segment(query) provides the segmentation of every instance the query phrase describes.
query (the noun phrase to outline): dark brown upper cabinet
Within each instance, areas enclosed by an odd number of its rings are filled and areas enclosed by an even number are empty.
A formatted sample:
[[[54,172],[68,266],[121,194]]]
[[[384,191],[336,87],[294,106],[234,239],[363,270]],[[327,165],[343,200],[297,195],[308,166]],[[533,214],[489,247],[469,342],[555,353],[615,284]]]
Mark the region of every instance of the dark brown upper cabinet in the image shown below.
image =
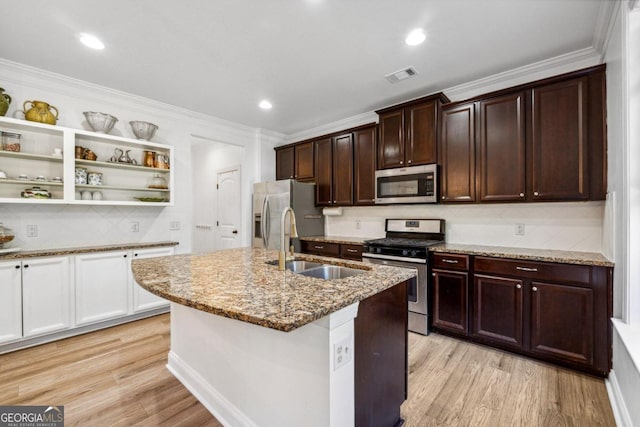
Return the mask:
[[[294,179],[302,181],[313,181],[314,177],[314,157],[313,142],[311,141],[295,145],[295,170]]]
[[[588,81],[587,76],[531,89],[531,152],[529,166],[531,173],[532,200],[585,200],[589,198],[588,162]]]
[[[294,146],[289,146],[281,148],[279,147],[275,148],[276,154],[276,180],[289,179],[294,179],[295,171],[295,150]]]
[[[449,101],[441,92],[421,99],[377,111],[379,118],[378,165],[378,169],[383,169],[437,163],[437,151],[438,123],[441,105]]]
[[[316,206],[331,206],[333,201],[333,165],[332,156],[333,146],[331,136],[315,141],[315,151],[314,155],[316,182]]]
[[[477,97],[469,100],[443,106],[439,142],[441,172],[441,202],[483,202],[603,200],[606,196],[606,117],[604,97],[604,78],[605,66],[602,65]]]
[[[442,112],[440,148],[440,157],[439,162],[441,166],[440,182],[441,186],[441,201],[446,202],[472,202],[476,201],[475,170],[475,103],[457,105],[452,108],[445,108]]]
[[[351,132],[346,134],[337,136],[333,138],[333,206],[346,206],[353,205],[354,150],[353,137]]]
[[[519,92],[514,93],[478,102],[478,120],[479,124],[477,162],[478,171],[477,188],[479,196],[479,201],[516,201],[525,200],[526,192],[525,157],[525,92]]]
[[[276,180],[287,179],[294,179],[302,181],[314,181],[313,141],[310,141],[284,147],[276,147]]]
[[[346,206],[353,205],[353,133],[348,133],[337,136],[324,138],[316,141],[315,148],[316,192],[316,206]]]
[[[375,181],[376,159],[376,126],[371,126],[364,129],[358,130],[353,133],[354,153],[354,196],[353,205],[373,205],[375,197]]]

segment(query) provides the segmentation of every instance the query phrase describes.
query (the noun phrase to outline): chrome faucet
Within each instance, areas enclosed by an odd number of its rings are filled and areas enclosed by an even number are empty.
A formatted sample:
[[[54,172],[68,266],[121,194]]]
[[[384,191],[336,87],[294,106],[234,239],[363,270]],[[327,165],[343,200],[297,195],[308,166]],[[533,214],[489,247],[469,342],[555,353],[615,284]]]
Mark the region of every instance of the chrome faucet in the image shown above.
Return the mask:
[[[280,236],[279,267],[280,272],[285,270],[285,264],[289,254],[289,258],[292,258],[294,254],[293,244],[290,243],[289,251],[288,255],[286,250],[285,241],[285,225],[287,214],[290,213],[290,224],[289,239],[298,237],[296,225],[295,214],[291,207],[284,208],[281,218]]]

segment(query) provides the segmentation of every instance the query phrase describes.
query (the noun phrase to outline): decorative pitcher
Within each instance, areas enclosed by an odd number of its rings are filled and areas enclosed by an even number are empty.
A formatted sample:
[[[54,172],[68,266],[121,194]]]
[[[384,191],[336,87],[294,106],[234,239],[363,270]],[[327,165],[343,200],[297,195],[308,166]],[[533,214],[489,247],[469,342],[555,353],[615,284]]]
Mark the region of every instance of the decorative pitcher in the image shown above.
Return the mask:
[[[8,109],[12,99],[11,98],[8,94],[4,93],[4,89],[0,87],[0,116],[4,116],[6,113]]]
[[[59,113],[56,107],[52,106],[47,103],[42,101],[35,101],[25,101],[23,105],[25,112],[25,119],[31,121],[54,125],[55,125],[58,118]],[[32,107],[27,111],[27,104],[31,103]],[[51,111],[51,109],[55,110],[55,116]]]

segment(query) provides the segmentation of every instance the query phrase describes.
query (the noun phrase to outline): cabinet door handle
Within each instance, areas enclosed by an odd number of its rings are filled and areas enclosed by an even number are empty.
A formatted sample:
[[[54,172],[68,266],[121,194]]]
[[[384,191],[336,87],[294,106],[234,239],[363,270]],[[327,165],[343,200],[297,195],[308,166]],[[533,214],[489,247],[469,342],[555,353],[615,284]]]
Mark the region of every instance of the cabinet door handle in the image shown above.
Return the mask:
[[[452,264],[458,264],[459,261],[458,260],[442,259],[442,262]]]
[[[445,196],[442,196],[441,199],[444,200],[445,198]]]
[[[401,165],[405,163],[402,161],[399,162]]]
[[[20,269],[20,265],[16,265],[15,267],[16,269]]]
[[[410,160],[408,160],[407,163],[410,164],[413,162]]]
[[[314,248],[317,249],[324,249],[324,246],[319,246],[315,245]]]
[[[29,266],[27,263],[25,266],[24,264],[24,267],[25,269],[30,267]]]
[[[535,292],[539,291],[538,290],[538,288],[534,286],[533,288],[532,286],[532,291]]]
[[[520,193],[519,195],[520,197],[524,197],[526,195],[524,193]]]
[[[516,287],[517,289],[521,289],[522,286],[519,284],[517,284]]]
[[[351,249],[347,248],[347,252],[353,253],[357,253],[358,251],[359,250]]]
[[[539,194],[539,192],[535,191],[534,194],[534,196],[538,196]]]
[[[126,258],[127,258],[127,254],[124,254],[123,257]]]
[[[530,272],[537,272],[538,270],[537,268],[533,268],[523,267],[517,266],[516,269],[518,270]]]
[[[134,257],[138,257],[138,253],[134,253]]]

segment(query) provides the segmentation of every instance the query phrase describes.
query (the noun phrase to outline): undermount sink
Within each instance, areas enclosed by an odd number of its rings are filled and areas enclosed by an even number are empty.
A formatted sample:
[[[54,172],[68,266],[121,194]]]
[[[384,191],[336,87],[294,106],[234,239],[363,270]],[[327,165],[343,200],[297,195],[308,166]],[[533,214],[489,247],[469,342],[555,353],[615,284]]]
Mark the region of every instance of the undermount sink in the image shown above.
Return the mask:
[[[321,265],[321,266],[301,271],[298,274],[310,277],[320,278],[325,280],[346,278],[365,273],[365,270],[356,269],[342,266],[330,265]]]
[[[303,271],[323,266],[322,264],[315,262],[308,261],[302,260],[295,260],[293,261],[289,261],[285,263],[285,268],[295,273],[299,273]]]
[[[296,274],[328,280],[345,278],[365,273],[366,270],[352,268],[303,260],[294,260],[285,262],[285,269],[289,270]],[[265,263],[272,265],[278,265],[278,260],[268,261]]]

